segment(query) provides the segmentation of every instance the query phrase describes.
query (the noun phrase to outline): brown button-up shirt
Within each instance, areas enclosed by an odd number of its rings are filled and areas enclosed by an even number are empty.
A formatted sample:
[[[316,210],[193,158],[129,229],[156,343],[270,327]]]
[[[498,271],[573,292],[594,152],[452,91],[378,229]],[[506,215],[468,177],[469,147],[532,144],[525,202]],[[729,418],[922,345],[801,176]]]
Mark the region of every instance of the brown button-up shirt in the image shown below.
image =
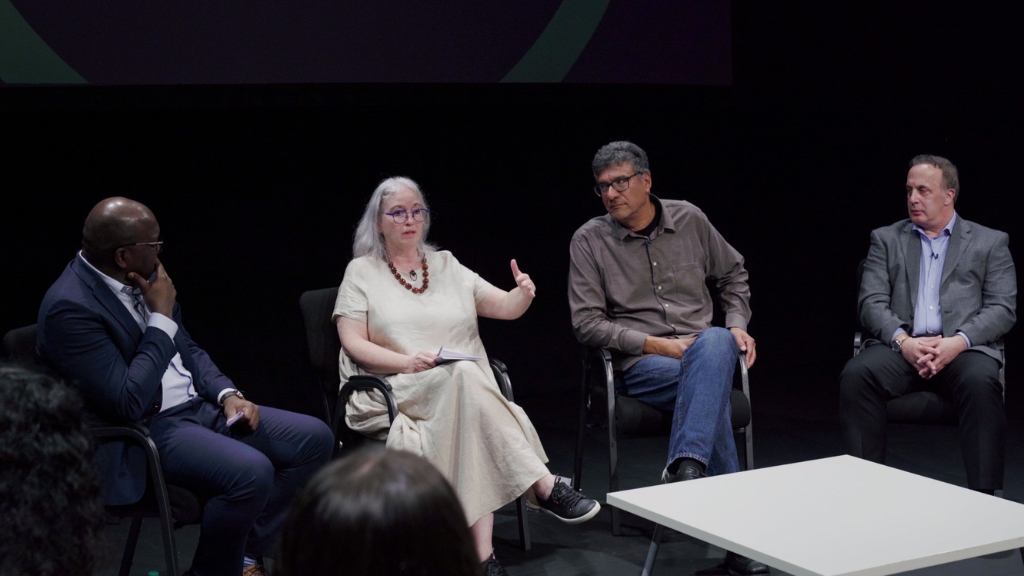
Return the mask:
[[[577,340],[586,345],[608,347],[615,351],[616,368],[626,369],[642,357],[642,347],[647,336],[682,338],[696,335],[711,326],[713,304],[705,280],[710,277],[716,280],[727,327],[746,329],[750,317],[748,276],[743,258],[717,231],[702,211],[688,201],[660,200],[651,194],[650,199],[662,205],[662,219],[649,239],[626,229],[609,215],[593,218],[577,230],[570,245],[570,268],[568,294],[573,327]]]

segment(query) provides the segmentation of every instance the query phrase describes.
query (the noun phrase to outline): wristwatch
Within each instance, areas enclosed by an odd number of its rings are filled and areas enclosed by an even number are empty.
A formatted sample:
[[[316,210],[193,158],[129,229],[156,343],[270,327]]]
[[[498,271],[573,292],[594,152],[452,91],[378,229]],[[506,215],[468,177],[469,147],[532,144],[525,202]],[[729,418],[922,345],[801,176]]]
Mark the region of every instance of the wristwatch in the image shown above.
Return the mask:
[[[246,400],[243,395],[242,392],[236,389],[225,393],[223,397],[220,400],[220,405],[223,406],[228,398],[232,396],[235,396],[242,400]]]
[[[902,347],[902,342],[910,338],[909,334],[904,333],[899,335],[892,341],[891,346],[892,350],[897,353],[901,353]]]

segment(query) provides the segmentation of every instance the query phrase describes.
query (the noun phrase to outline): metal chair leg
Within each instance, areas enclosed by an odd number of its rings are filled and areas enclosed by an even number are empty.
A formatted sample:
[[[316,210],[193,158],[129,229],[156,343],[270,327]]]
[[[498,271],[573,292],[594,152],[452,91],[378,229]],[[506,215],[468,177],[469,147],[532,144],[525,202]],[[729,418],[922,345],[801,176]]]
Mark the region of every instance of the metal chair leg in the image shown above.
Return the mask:
[[[143,518],[141,513],[132,517],[132,519],[119,571],[119,576],[128,576],[133,562],[134,555],[137,545]]]
[[[606,377],[607,399],[607,409],[609,444],[609,492],[619,491],[617,436],[615,416],[616,410],[616,400],[612,376],[609,372]],[[620,510],[614,507],[609,506],[610,510],[613,536],[621,536],[621,529]]]
[[[179,574],[176,553],[176,546],[174,532],[173,521],[169,516],[166,518],[160,518],[161,528],[163,538],[165,558],[166,563],[169,574],[175,575]]]
[[[655,528],[649,550],[642,573],[642,576],[650,576],[653,572],[653,566],[659,550],[664,528],[662,525],[656,525]]]
[[[581,388],[579,417],[576,442],[572,483],[572,487],[576,490],[581,490],[584,435],[586,426],[588,390],[590,363],[589,359],[585,355],[583,365],[583,370]]]
[[[754,470],[752,423],[752,414],[751,412],[750,420],[744,428],[744,434],[745,446],[744,450],[745,470]],[[749,376],[744,353],[740,352],[738,360],[740,372],[742,391],[749,401],[750,397]]]
[[[516,505],[519,528],[520,547],[524,551],[529,551],[531,548],[525,496],[521,496],[516,500]]]

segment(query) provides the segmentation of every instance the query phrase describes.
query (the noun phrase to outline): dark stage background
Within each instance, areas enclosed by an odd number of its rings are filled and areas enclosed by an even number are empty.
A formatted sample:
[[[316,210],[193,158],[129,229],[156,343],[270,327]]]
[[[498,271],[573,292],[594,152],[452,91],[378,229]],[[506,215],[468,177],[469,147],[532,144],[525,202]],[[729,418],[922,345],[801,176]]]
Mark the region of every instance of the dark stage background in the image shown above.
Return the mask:
[[[432,240],[503,289],[514,286],[508,262],[513,257],[538,282],[539,296],[525,317],[512,323],[480,320],[488,352],[508,363],[518,396],[536,396],[577,386],[579,351],[571,332],[565,293],[569,240],[576,227],[604,210],[593,192],[589,163],[596,148],[613,139],[631,139],[650,153],[655,194],[694,201],[747,260],[753,293],[751,333],[758,341],[759,360],[751,375],[754,411],[815,412],[830,420],[837,415],[837,376],[850,352],[855,318],[855,267],[867,252],[869,230],[906,216],[903,188],[909,159],[918,152],[946,155],[961,168],[960,216],[1008,232],[1019,263],[1024,257],[1017,232],[1022,205],[1015,175],[1022,158],[1022,4],[973,4],[956,8],[936,2],[828,4],[741,2],[732,3],[733,86],[602,84],[346,84],[30,87],[0,87],[3,151],[0,182],[5,193],[0,215],[4,304],[0,309],[0,331],[34,322],[42,295],[79,247],[81,223],[92,204],[115,193],[143,201],[155,211],[167,242],[163,260],[177,287],[187,327],[226,373],[259,402],[316,414],[319,405],[308,365],[298,297],[305,290],[337,285],[351,253],[351,233],[367,198],[381,177],[405,174],[421,182],[435,213]],[[1019,386],[1024,357],[1019,329],[1008,336],[1008,409],[1014,418],[1024,402]]]

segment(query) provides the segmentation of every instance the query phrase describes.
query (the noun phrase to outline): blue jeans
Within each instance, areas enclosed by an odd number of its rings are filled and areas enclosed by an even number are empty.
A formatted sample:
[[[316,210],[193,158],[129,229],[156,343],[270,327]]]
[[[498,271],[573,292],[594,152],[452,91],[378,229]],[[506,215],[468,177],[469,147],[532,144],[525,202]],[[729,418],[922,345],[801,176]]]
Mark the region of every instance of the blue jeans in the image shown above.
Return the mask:
[[[640,400],[659,409],[673,412],[673,418],[667,467],[681,458],[692,458],[706,464],[708,475],[732,473],[739,470],[738,458],[732,429],[730,397],[733,377],[739,351],[733,335],[728,329],[717,327],[702,332],[679,360],[663,356],[647,356],[622,373],[622,378],[616,378],[616,388],[619,394]]]

